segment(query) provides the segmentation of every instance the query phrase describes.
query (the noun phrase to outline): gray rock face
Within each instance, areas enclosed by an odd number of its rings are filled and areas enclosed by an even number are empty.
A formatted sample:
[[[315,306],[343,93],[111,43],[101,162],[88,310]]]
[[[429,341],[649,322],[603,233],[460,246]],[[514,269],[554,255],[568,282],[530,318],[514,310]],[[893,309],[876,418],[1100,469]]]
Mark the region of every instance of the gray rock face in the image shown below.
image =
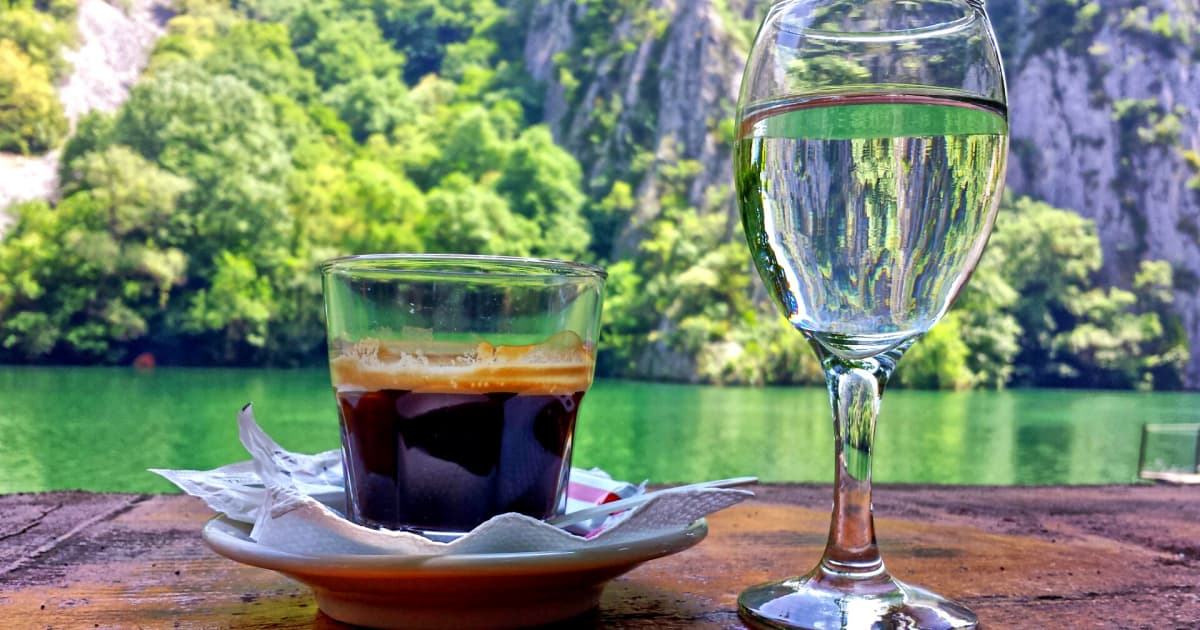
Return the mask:
[[[560,83],[553,60],[557,54],[568,54],[575,39],[575,25],[585,11],[577,0],[554,0],[537,5],[525,51],[527,65],[535,79],[546,81],[545,115],[559,142],[575,152],[591,179],[611,168],[625,168],[632,159],[630,138],[652,120],[654,160],[637,192],[639,203],[633,220],[616,245],[618,256],[635,248],[641,225],[658,215],[658,166],[681,159],[697,160],[702,166],[702,174],[696,178],[688,196],[693,204],[702,206],[708,186],[729,183],[731,168],[729,149],[720,145],[714,127],[732,114],[745,53],[732,49],[723,23],[710,0],[651,0],[649,10],[660,15],[666,24],[660,34],[635,22],[639,16],[622,16],[614,27],[612,37],[625,45],[629,53],[598,58],[591,82],[574,88],[582,91],[575,108],[569,107],[566,88]],[[597,149],[589,140],[591,115],[598,106],[615,113],[615,121]]]
[[[64,56],[74,69],[59,88],[59,98],[72,125],[85,113],[92,111],[115,112],[128,96],[130,90],[146,65],[150,51],[158,37],[165,33],[165,24],[172,14],[170,0],[130,0],[127,12],[101,0],[80,0],[78,10],[78,26],[81,45],[77,49],[65,51]]]
[[[39,156],[25,156],[0,153],[0,236],[1,238],[15,219],[3,210],[12,204],[37,199],[52,199],[56,195],[58,179],[58,150]]]
[[[576,37],[575,24],[584,17],[584,8],[578,0],[551,0],[536,7],[525,51],[526,64],[534,78],[547,82],[544,114],[558,142],[572,151],[584,167],[586,179],[593,180],[610,170],[625,170],[635,158],[633,138],[639,134],[642,145],[654,147],[653,157],[635,193],[637,202],[632,218],[618,236],[611,255],[615,259],[628,257],[635,251],[645,225],[659,215],[662,186],[659,169],[683,159],[699,162],[702,172],[692,180],[687,196],[692,206],[704,208],[713,189],[726,198],[731,238],[735,236],[736,212],[732,202],[732,168],[730,147],[719,142],[717,124],[732,117],[745,51],[735,50],[712,0],[651,0],[649,10],[663,19],[661,32],[637,22],[643,15],[623,15],[613,28],[612,37],[623,44],[623,53],[598,58],[591,81],[574,88],[583,92],[574,108],[555,70],[554,56],[569,53]],[[638,359],[638,373],[652,379],[683,380],[698,378],[691,358],[673,352],[660,342]],[[597,107],[614,114],[613,126],[603,133],[599,147],[589,138],[596,132],[591,119]],[[664,333],[677,323],[665,320],[659,324]]]
[[[565,90],[557,80],[554,56],[569,49],[574,39],[574,21],[584,9],[578,0],[569,0],[562,2],[539,3],[535,8],[530,18],[529,33],[524,52],[524,59],[528,70],[535,80],[546,82],[548,86],[543,106],[547,120],[560,121],[566,112]]]
[[[1036,54],[1009,71],[1010,115],[1014,150],[1010,162],[1008,189],[1035,197],[1095,220],[1104,250],[1105,281],[1128,287],[1141,260],[1162,259],[1173,264],[1178,288],[1174,299],[1192,344],[1187,386],[1200,388],[1200,283],[1200,241],[1196,227],[1200,214],[1200,191],[1190,189],[1187,182],[1198,174],[1187,164],[1182,151],[1200,148],[1200,69],[1188,44],[1149,34],[1132,25],[1129,2],[1111,0],[1099,3],[1107,19],[1089,43],[1089,51],[1081,56],[1056,47]],[[1163,114],[1175,114],[1181,123],[1177,141],[1148,141],[1126,131],[1124,139],[1116,114],[1120,101],[1145,100]],[[1185,3],[1153,2],[1148,14],[1152,17],[1168,10],[1176,29],[1196,30],[1195,17],[1179,10]]]
[[[1104,281],[1128,287],[1141,260],[1164,259],[1173,263],[1177,280],[1176,305],[1191,339],[1200,340],[1200,194],[1187,183],[1198,175],[1182,154],[1200,147],[1200,66],[1195,61],[1200,50],[1195,6],[1178,0],[1154,0],[1147,7],[1144,20],[1131,0],[1099,0],[1098,27],[1087,41],[1065,48],[1069,24],[1050,47],[1035,53],[1035,28],[1049,0],[1015,1],[1018,26],[1012,43],[1018,50],[1007,50],[1013,146],[1007,187],[1015,193],[1037,197],[1095,220],[1105,253]],[[565,91],[553,71],[553,55],[569,50],[583,12],[577,0],[551,0],[538,6],[539,25],[531,30],[525,59],[537,78],[548,81],[546,115],[560,142],[571,149],[594,177],[614,161],[633,158],[620,150],[621,137],[635,124],[639,94],[652,82],[659,102],[653,112],[656,128],[656,163],[648,169],[637,195],[640,202],[633,221],[615,247],[614,257],[621,257],[636,248],[640,226],[658,214],[658,165],[680,158],[700,161],[704,169],[691,188],[691,203],[703,208],[705,191],[732,183],[729,147],[718,144],[712,123],[731,116],[746,52],[735,48],[712,0],[655,0],[650,4],[668,20],[661,38],[647,32],[636,39],[636,52],[616,59],[601,59],[593,81],[575,88],[586,92],[574,112],[565,106]],[[1175,114],[1181,124],[1176,143],[1133,143],[1114,117],[1119,101],[1142,98],[1155,103],[1158,111]],[[586,142],[589,113],[617,94],[623,106],[613,130],[598,153]],[[1169,14],[1175,40],[1154,35],[1149,23],[1164,12]],[[762,8],[753,0],[729,1],[729,10],[745,19]],[[1200,353],[1194,340],[1187,386],[1200,388]],[[614,29],[614,38],[628,37],[632,31],[628,16]],[[737,211],[728,196],[731,236]]]

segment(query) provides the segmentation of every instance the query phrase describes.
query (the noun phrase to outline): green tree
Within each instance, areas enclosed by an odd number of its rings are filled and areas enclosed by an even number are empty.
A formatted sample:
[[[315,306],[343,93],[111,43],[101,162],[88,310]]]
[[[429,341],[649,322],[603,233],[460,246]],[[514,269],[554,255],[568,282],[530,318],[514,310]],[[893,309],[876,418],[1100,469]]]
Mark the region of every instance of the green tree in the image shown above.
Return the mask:
[[[903,387],[958,390],[967,389],[973,386],[975,377],[968,365],[970,350],[964,341],[958,312],[951,312],[907,351],[893,378],[893,382]]]
[[[389,41],[396,42],[408,62],[403,74],[407,82],[414,83],[427,74],[440,72],[448,45],[465,41],[476,31],[503,17],[504,13],[492,0],[347,0],[347,7],[371,12],[383,35]]]
[[[215,333],[222,341],[219,359],[227,363],[237,362],[244,352],[243,343],[251,347],[260,348],[266,345],[268,328],[274,314],[275,302],[270,278],[263,275],[248,257],[227,251],[218,253],[212,265],[213,270],[210,284],[193,292],[189,298],[186,313],[181,323],[182,331],[210,337]],[[215,348],[210,344],[205,350],[212,353]]]
[[[185,224],[181,246],[192,261],[186,289],[190,299],[171,303],[166,323],[178,339],[192,337],[191,347],[202,349],[191,360],[229,362],[268,359],[273,351],[265,345],[270,337],[263,322],[276,316],[273,287],[284,284],[300,263],[294,255],[296,226],[287,203],[292,164],[287,140],[279,130],[274,104],[241,80],[229,75],[211,76],[199,64],[175,64],[138,84],[115,121],[112,139],[130,146],[162,168],[194,184],[179,197],[180,222]]]
[[[51,84],[49,72],[44,65],[36,64],[11,41],[0,38],[0,151],[13,151],[26,154],[43,152],[57,145],[67,130],[67,121]]]
[[[374,22],[367,19],[356,19],[356,14],[333,16],[324,6],[318,5],[304,11],[293,20],[293,46],[302,65],[312,70],[319,86],[327,90],[337,85],[348,83],[357,78],[367,76],[382,78],[402,71],[405,63],[403,55],[398,53],[383,38]]]
[[[548,129],[544,126],[536,126],[524,130],[511,147],[496,186],[496,190],[508,198],[513,212],[533,221],[542,237],[542,244],[533,250],[538,255],[566,258],[578,258],[588,250],[591,234],[582,212],[586,198],[579,187],[582,175],[579,165],[565,150],[555,145]]]
[[[166,27],[166,33],[156,41],[147,72],[152,73],[171,65],[180,63],[187,64],[201,60],[213,53],[220,30],[219,17],[208,14],[182,14],[169,21]]]
[[[58,19],[53,14],[36,10],[32,7],[18,7],[0,10],[0,40],[7,40],[15,44],[28,58],[31,64],[44,67],[52,80],[58,80],[68,74],[70,67],[61,54],[63,48],[72,44],[75,38],[73,15],[66,15]]]
[[[1023,330],[1012,312],[1021,296],[1002,272],[1007,255],[1002,246],[994,243],[988,247],[973,273],[969,282],[955,303],[953,312],[957,317],[958,328],[968,351],[966,363],[975,386],[997,389],[1005,387],[1012,379],[1015,359],[1020,349],[1020,341]],[[910,352],[901,365],[909,363],[914,353]]]
[[[63,190],[68,199],[92,209],[92,213],[80,214],[74,217],[91,229],[104,229],[115,239],[178,245],[186,242],[191,222],[177,213],[179,198],[193,188],[189,180],[164,172],[125,145],[112,145],[103,150],[85,154],[75,161],[72,180],[64,185]],[[168,286],[178,283],[179,277],[162,277]]]
[[[536,224],[528,219],[512,212],[506,199],[485,183],[474,183],[463,173],[452,173],[440,184],[428,193],[426,202],[428,210],[421,232],[429,251],[461,253],[477,253],[518,256],[529,256],[540,235]]]
[[[1178,388],[1187,358],[1185,333],[1171,307],[1173,282],[1169,263],[1146,260],[1134,278],[1133,291],[1095,285],[1095,278],[1101,266],[1101,247],[1092,222],[1073,213],[1026,198],[1005,198],[991,242],[955,309],[907,352],[894,379],[900,386],[955,389],[973,385],[997,388],[1007,384],[1126,388]]]
[[[212,52],[203,59],[204,68],[212,75],[230,75],[240,79],[260,94],[269,95],[282,95],[300,102],[309,102],[317,96],[318,90],[313,72],[301,66],[297,56],[291,47],[291,41],[285,24],[246,21],[233,24],[225,34],[214,42]]]
[[[989,247],[1003,253],[1002,274],[1021,297],[1013,307],[1013,313],[1022,329],[1015,379],[1019,384],[1062,383],[1071,370],[1053,350],[1053,338],[1071,327],[1075,320],[1068,305],[1079,300],[1079,296],[1090,288],[1092,275],[1101,267],[1101,251],[1093,223],[1080,216],[1027,198],[1007,199],[999,215]]]
[[[79,159],[75,191],[55,209],[40,201],[16,206],[17,221],[0,248],[0,356],[7,360],[122,361],[138,341],[160,326],[167,306],[183,284],[188,264],[187,254],[173,244],[179,242],[178,199],[191,188],[188,181],[165,172],[127,148],[118,146]]]
[[[322,101],[336,112],[340,118],[348,124],[356,141],[362,142],[374,134],[390,135],[399,127],[414,120],[417,113],[406,85],[394,74],[388,74],[381,78],[373,75],[365,75],[334,87],[324,94]]]
[[[233,29],[244,23],[238,12],[232,9],[230,3],[225,0],[174,0],[173,7],[177,14],[166,24],[166,33],[156,41],[145,75],[151,75],[168,66],[179,63],[190,64],[200,62],[219,51],[220,40]],[[269,37],[264,46],[271,46],[270,35],[264,32]],[[247,59],[247,63],[254,64],[255,60]]]
[[[195,185],[180,201],[192,223],[194,237],[187,248],[197,261],[216,261],[221,250],[250,256],[259,265],[270,268],[284,259],[292,228],[283,184],[291,171],[290,153],[279,131],[271,103],[242,81],[229,75],[210,76],[197,66],[176,66],[137,85],[117,119],[113,134],[117,141],[130,146],[166,170],[191,180]]]
[[[114,144],[114,134],[115,118],[111,113],[94,111],[83,115],[79,120],[75,132],[66,143],[60,157],[60,181],[67,185],[81,176],[76,172],[75,165],[79,158],[93,152],[101,152]]]
[[[1188,337],[1181,318],[1174,306],[1174,292],[1175,286],[1173,268],[1169,262],[1161,261],[1142,261],[1133,281],[1133,291],[1136,296],[1139,312],[1157,314],[1163,330],[1162,334],[1147,342],[1152,354],[1146,365],[1150,375],[1149,383],[1156,389],[1182,389],[1183,378],[1189,358]]]
[[[612,256],[619,232],[629,221],[637,204],[632,187],[627,181],[617,180],[612,185],[605,197],[597,203],[589,203],[584,210],[585,216],[591,228],[592,240],[591,250],[603,258],[608,258]]]
[[[416,176],[426,181],[436,182],[453,173],[462,173],[477,179],[489,172],[498,172],[506,162],[511,145],[510,137],[504,133],[515,128],[515,122],[507,115],[491,111],[479,104],[444,107],[430,122],[443,126],[444,134],[438,143],[440,150],[438,157],[431,165],[428,173],[414,172]]]
[[[426,202],[424,194],[407,178],[375,161],[363,159],[354,163],[335,193],[333,203],[339,208],[337,233],[343,235],[344,250],[357,253],[390,252],[420,252],[426,247],[417,233],[426,217]]]
[[[1114,287],[1096,287],[1094,278],[1102,263],[1100,242],[1093,221],[1027,198],[1009,200],[999,216],[990,246],[1002,255],[1001,272],[1021,298],[1010,308],[1022,331],[1014,379],[1019,384],[1091,387],[1153,387],[1156,370],[1170,372],[1182,365],[1177,356],[1184,342],[1178,338],[1164,345],[1162,320],[1156,309],[1162,309],[1161,299],[1171,281],[1160,265],[1145,266],[1136,285],[1145,298],[1139,302],[1139,294]],[[1173,380],[1160,373],[1164,384]]]
[[[17,223],[0,244],[0,359],[35,361],[122,361],[146,349],[166,360],[193,363],[294,363],[319,357],[323,339],[318,261],[350,252],[425,251],[549,256],[602,261],[610,270],[599,370],[605,374],[740,383],[818,383],[822,374],[807,342],[766,300],[727,212],[729,189],[714,186],[700,202],[695,193],[700,164],[675,157],[672,139],[657,143],[653,62],[633,109],[616,94],[589,101],[569,83],[603,80],[670,25],[643,0],[588,0],[582,4],[571,49],[555,60],[567,89],[568,118],[587,122],[570,134],[576,154],[600,161],[590,177],[538,121],[544,90],[524,70],[525,29],[536,3],[454,0],[182,0],[144,75],[119,113],[85,115],[62,154],[62,202],[23,204],[16,209]],[[1145,262],[1126,291],[1097,284],[1101,251],[1091,222],[1027,199],[1007,199],[988,250],[953,311],[910,350],[894,380],[912,387],[1004,386],[1008,383],[1119,387],[1176,387],[1187,356],[1185,333],[1174,309],[1171,265]],[[21,0],[0,16],[0,145],[26,152],[52,147],[66,128],[51,87],[64,31],[46,15],[61,20],[70,3]],[[805,75],[856,77],[863,69],[833,57],[812,61]],[[1178,125],[1168,112],[1124,135],[1170,137]],[[1070,0],[1080,19],[1097,24],[1095,6]],[[1147,109],[1136,103],[1119,119],[1130,122]],[[617,22],[631,27],[614,37]]]

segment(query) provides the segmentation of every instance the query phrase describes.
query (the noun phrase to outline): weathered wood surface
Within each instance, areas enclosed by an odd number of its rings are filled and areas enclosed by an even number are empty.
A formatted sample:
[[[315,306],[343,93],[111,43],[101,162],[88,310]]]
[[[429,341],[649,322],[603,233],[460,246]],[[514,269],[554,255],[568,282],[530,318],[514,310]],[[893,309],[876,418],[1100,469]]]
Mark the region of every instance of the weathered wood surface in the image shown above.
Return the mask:
[[[1056,488],[959,488],[928,486],[886,486],[876,490],[877,525],[885,559],[895,574],[963,601],[976,610],[987,628],[1200,628],[1200,488],[1157,486]],[[0,628],[343,628],[319,612],[308,589],[278,574],[230,562],[208,550],[197,534],[210,512],[191,497],[72,493],[0,496]],[[599,610],[564,627],[607,628],[740,628],[734,607],[738,590],[752,583],[805,571],[819,556],[827,525],[828,487],[813,485],[760,486],[758,499],[710,517],[710,537],[694,549],[644,565],[608,586]]]

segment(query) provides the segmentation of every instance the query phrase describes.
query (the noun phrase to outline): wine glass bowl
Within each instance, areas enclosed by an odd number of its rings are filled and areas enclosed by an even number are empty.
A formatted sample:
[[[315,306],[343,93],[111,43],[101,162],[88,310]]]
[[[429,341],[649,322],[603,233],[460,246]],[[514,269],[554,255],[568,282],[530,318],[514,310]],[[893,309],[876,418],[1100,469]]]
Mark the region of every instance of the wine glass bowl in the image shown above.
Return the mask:
[[[982,255],[1002,192],[1008,133],[1004,78],[994,37],[981,3],[976,0],[785,0],[770,8],[749,55],[738,104],[738,142],[735,149],[736,188],[746,236],[757,269],[784,315],[808,339],[823,364],[832,405],[835,433],[835,501],[829,541],[819,566],[806,575],[748,589],[739,600],[740,613],[753,624],[788,628],[973,628],[976,617],[965,607],[890,577],[877,551],[870,505],[871,457],[876,417],[883,389],[905,350],[945,314]]]

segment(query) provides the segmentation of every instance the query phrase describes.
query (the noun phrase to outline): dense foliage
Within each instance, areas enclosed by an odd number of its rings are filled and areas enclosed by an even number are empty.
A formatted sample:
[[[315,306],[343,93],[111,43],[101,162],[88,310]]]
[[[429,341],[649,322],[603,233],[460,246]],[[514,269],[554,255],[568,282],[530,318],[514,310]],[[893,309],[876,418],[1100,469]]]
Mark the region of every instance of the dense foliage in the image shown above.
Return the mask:
[[[53,88],[54,82],[63,77],[69,69],[62,57],[62,49],[74,41],[74,22],[76,3],[72,0],[0,0],[0,152],[40,153],[57,146],[67,132],[67,121]]]
[[[1170,309],[1173,282],[1170,264],[1160,261],[1142,263],[1131,291],[1094,284],[1101,265],[1101,246],[1093,221],[1027,198],[1007,199],[1001,208],[987,251],[954,310],[907,354],[896,375],[901,383],[924,387],[955,388],[976,385],[999,387],[1006,384],[1083,387],[1149,388],[1179,388],[1187,356],[1186,337],[1179,319]]]
[[[0,244],[0,359],[20,362],[125,363],[145,351],[164,362],[194,364],[295,364],[320,361],[323,345],[318,261],[342,253],[390,251],[466,252],[561,257],[604,263],[610,272],[600,366],[602,374],[740,383],[818,382],[821,374],[806,343],[766,302],[727,208],[728,189],[711,189],[694,203],[698,163],[672,157],[669,147],[649,147],[651,118],[613,144],[604,107],[595,107],[587,135],[612,166],[591,178],[540,122],[542,91],[523,68],[523,25],[530,3],[453,0],[236,0],[232,6],[208,0],[187,0],[158,43],[146,74],[118,113],[87,115],[62,153],[62,202],[22,204],[11,209],[17,221]],[[1172,270],[1164,263],[1145,264],[1132,292],[1094,286],[1101,250],[1092,223],[1027,199],[1007,200],[987,255],[956,310],[909,352],[896,379],[909,386],[952,388],[1022,384],[1123,387],[1178,387],[1187,342],[1169,308]],[[558,60],[562,76],[585,77],[588,61],[623,42],[581,38],[578,58]],[[657,213],[638,220],[642,177],[657,181]],[[588,19],[600,20],[614,0],[584,2]],[[662,29],[651,14],[638,28]],[[630,225],[638,238],[620,237]]]
[[[377,251],[469,251],[576,258],[586,257],[590,231],[584,217],[579,168],[543,127],[528,124],[521,102],[509,96],[489,55],[467,60],[474,40],[447,44],[445,56],[455,56],[456,76],[425,75],[412,87],[404,82],[405,54],[386,41],[369,7],[337,2],[246,7],[270,13],[267,21],[250,20],[224,5],[200,2],[188,5],[159,42],[147,72],[118,114],[86,116],[63,154],[61,204],[28,203],[12,209],[19,219],[0,247],[0,306],[5,359],[27,361],[122,362],[145,350],[173,362],[243,364],[300,362],[313,359],[323,343],[316,262],[339,253]]]

